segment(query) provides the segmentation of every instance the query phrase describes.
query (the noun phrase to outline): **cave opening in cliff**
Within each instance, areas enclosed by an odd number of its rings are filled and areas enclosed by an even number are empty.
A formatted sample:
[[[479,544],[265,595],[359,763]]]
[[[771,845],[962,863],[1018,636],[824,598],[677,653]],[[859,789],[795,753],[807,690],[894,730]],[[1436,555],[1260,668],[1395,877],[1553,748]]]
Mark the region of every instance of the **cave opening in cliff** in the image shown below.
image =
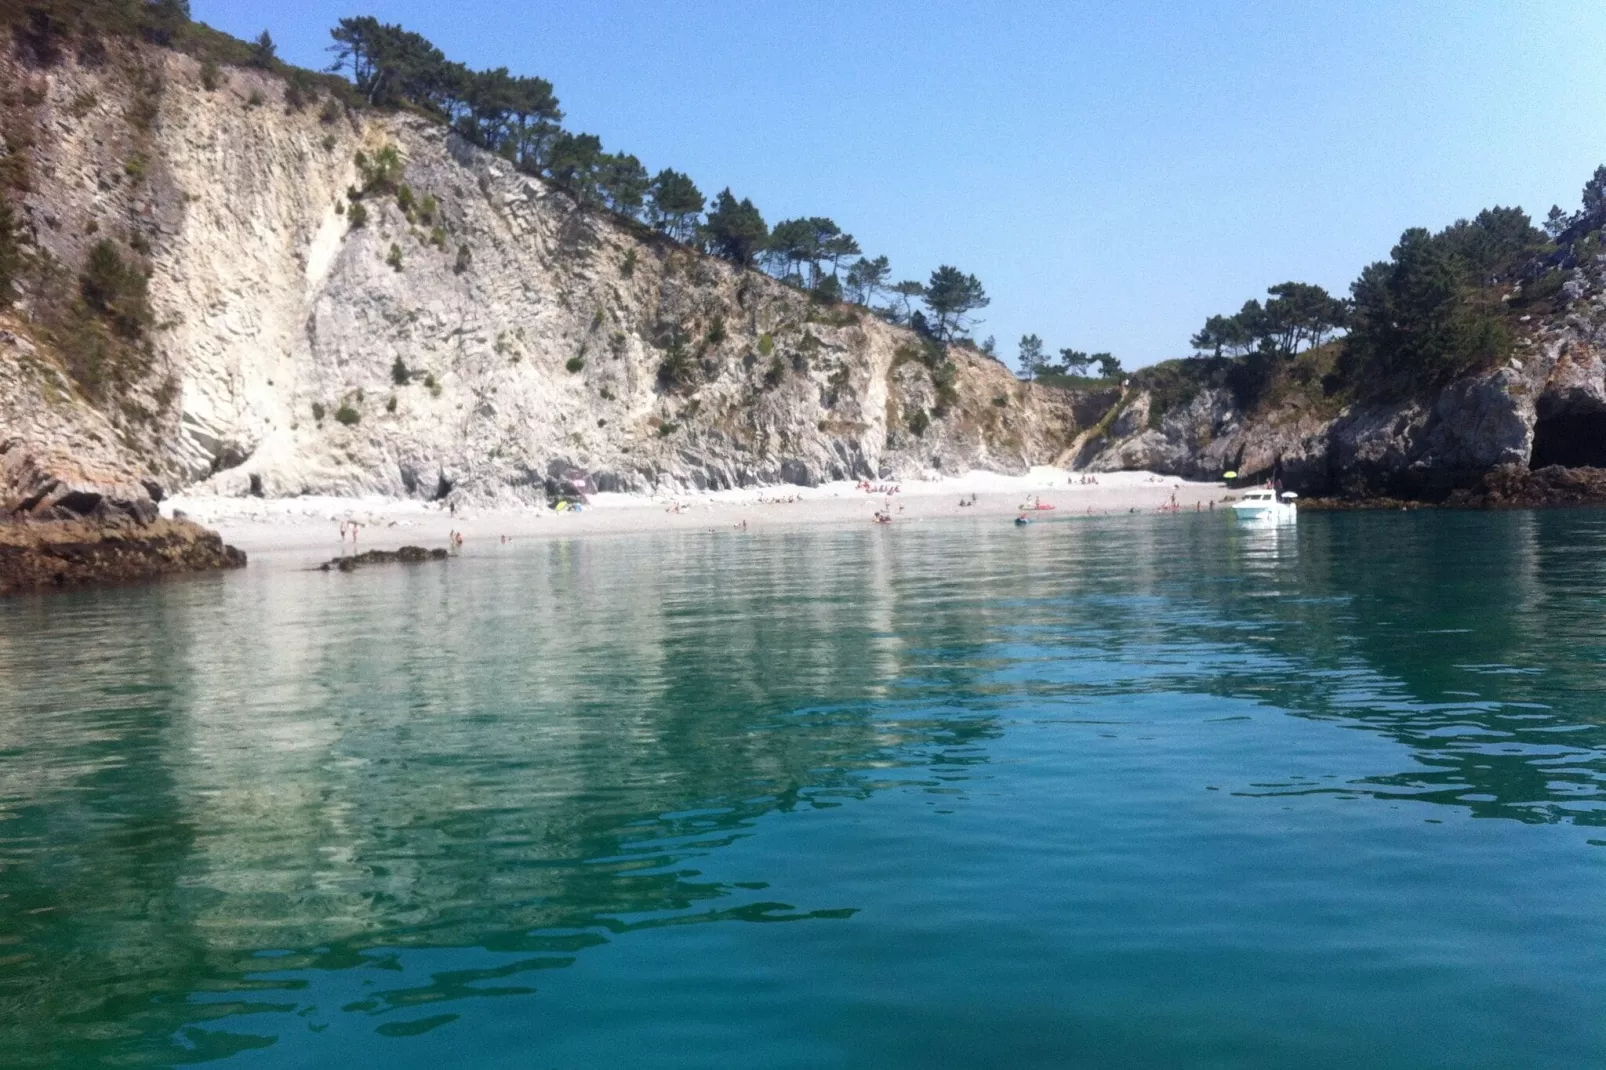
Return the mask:
[[[1569,467],[1593,467],[1606,468],[1606,412],[1560,414],[1536,421],[1530,463],[1531,470],[1554,465]]]

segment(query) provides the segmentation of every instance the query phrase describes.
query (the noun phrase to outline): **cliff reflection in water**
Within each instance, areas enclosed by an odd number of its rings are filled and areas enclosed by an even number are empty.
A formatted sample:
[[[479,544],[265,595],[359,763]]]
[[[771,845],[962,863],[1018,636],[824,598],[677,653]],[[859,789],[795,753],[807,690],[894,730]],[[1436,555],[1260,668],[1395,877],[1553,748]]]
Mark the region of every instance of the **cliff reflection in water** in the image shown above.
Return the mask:
[[[269,950],[275,971],[337,970],[412,948],[481,948],[520,956],[476,971],[442,972],[405,998],[422,1002],[524,990],[513,975],[557,965],[633,930],[706,921],[852,918],[861,901],[784,902],[765,871],[712,877],[722,851],[786,811],[854,805],[882,789],[937,793],[957,807],[1012,726],[1096,721],[1154,727],[1182,717],[1312,719],[1370,734],[1375,747],[1248,755],[1227,781],[1218,755],[1236,753],[1225,735],[1175,772],[1184,797],[1218,786],[1242,798],[1335,794],[1449,804],[1479,816],[1599,825],[1606,747],[1600,669],[1606,638],[1600,607],[1606,523],[1597,513],[1306,515],[1294,531],[1248,532],[1217,516],[1064,521],[1022,530],[977,523],[837,533],[533,543],[494,557],[351,575],[253,573],[140,589],[10,602],[0,624],[0,884],[0,1052],[50,1044],[97,1056],[174,1059],[175,1029],[207,1018],[295,1009],[260,975]],[[1264,719],[1232,739],[1280,739]]]
[[[976,644],[998,623],[999,610],[947,602],[897,578],[889,540],[812,535],[757,544],[729,538],[652,543],[549,543],[510,558],[347,576],[281,574],[21,602],[0,631],[0,673],[24,684],[0,706],[0,792],[5,929],[24,931],[21,954],[0,968],[0,983],[44,1020],[114,1014],[110,1002],[214,986],[259,968],[258,949],[300,949],[306,964],[350,962],[363,947],[473,944],[567,955],[629,928],[733,917],[770,920],[851,913],[853,905],[769,903],[760,879],[739,890],[703,878],[684,863],[747,831],[767,811],[837,804],[946,754],[962,766],[997,729],[993,716],[927,700],[936,684],[911,681],[908,632],[944,649]],[[47,948],[70,937],[76,954],[57,958]],[[90,653],[68,671],[61,650]]]

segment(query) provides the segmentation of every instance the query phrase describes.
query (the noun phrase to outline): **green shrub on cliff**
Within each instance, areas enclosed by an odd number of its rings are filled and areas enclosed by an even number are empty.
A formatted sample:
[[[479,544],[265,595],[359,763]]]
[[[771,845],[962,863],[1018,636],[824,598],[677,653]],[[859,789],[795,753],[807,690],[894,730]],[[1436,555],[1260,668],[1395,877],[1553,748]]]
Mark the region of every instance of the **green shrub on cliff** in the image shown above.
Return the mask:
[[[664,358],[658,369],[657,378],[660,389],[666,391],[688,391],[697,385],[700,378],[700,368],[696,357],[687,346],[688,339],[683,333],[674,332],[668,340]]]
[[[14,211],[8,202],[0,197],[0,309],[8,307],[15,298],[15,284],[22,269],[21,234]]]
[[[92,248],[80,280],[80,292],[86,304],[110,324],[124,338],[137,338],[152,321],[153,316],[148,299],[148,277],[138,266],[126,262],[111,239],[102,239]]]
[[[383,194],[399,194],[405,169],[399,148],[393,144],[387,144],[370,156],[359,151],[354,158],[362,181],[361,190],[363,195],[374,193]],[[407,198],[410,204],[410,190]]]
[[[360,420],[360,413],[349,404],[343,403],[335,412],[334,417],[341,424],[347,426],[355,426]]]

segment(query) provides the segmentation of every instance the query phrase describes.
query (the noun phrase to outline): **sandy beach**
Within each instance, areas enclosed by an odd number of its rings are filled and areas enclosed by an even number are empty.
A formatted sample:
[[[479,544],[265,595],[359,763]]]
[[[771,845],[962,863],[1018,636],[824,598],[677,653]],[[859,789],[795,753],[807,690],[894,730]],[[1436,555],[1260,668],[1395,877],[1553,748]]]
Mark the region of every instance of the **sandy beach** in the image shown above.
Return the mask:
[[[341,540],[341,522],[357,522],[357,550],[394,549],[403,545],[446,546],[453,530],[463,534],[462,554],[488,553],[521,540],[625,535],[666,531],[748,530],[763,531],[801,525],[869,526],[878,510],[888,509],[895,525],[970,518],[1012,519],[1035,502],[1049,508],[1025,510],[1042,522],[1091,516],[1169,513],[1210,509],[1229,495],[1223,484],[1191,482],[1144,472],[1100,473],[1093,484],[1057,468],[1039,467],[1020,477],[981,472],[932,480],[877,484],[870,492],[847,481],[811,487],[782,486],[672,495],[596,494],[582,510],[458,507],[454,515],[443,503],[404,499],[312,497],[277,499],[174,496],[162,504],[163,515],[183,514],[220,532],[228,543],[248,552],[254,565],[305,567],[351,551],[351,540]]]

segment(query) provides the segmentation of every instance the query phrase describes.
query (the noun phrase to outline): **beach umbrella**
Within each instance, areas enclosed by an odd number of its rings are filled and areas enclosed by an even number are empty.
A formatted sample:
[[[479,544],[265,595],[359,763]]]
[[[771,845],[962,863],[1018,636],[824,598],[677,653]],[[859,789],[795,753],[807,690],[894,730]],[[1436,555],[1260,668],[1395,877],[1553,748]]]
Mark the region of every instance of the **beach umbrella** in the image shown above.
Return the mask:
[[[1228,471],[1224,473],[1223,479],[1233,479],[1237,477],[1236,471]]]

